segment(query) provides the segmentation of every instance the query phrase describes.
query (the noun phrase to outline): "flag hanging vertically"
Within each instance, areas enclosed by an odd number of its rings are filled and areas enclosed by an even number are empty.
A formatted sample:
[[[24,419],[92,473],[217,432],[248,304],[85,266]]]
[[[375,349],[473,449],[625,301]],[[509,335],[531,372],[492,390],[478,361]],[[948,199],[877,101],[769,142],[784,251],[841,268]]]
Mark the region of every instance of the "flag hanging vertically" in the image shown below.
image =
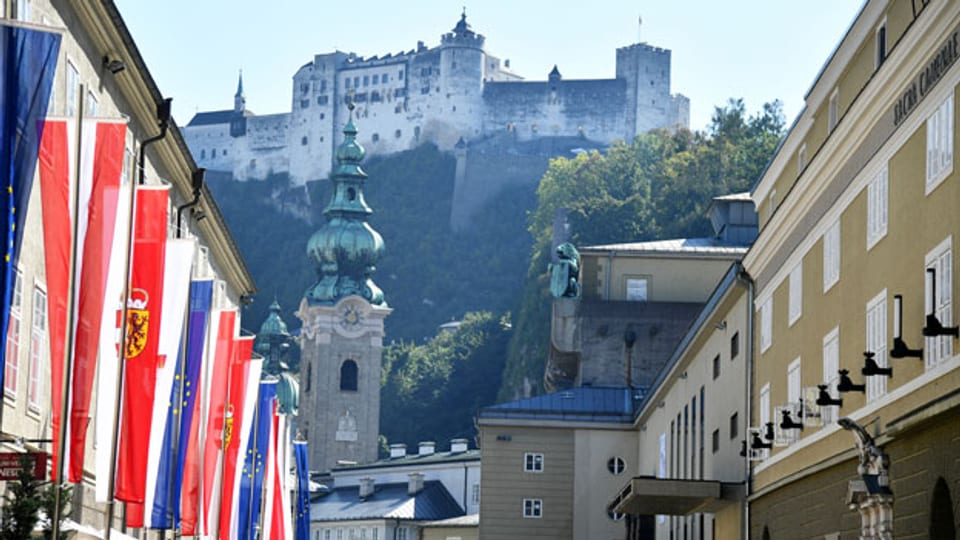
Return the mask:
[[[223,478],[221,493],[221,509],[218,536],[221,540],[232,540],[237,538],[237,525],[236,518],[238,511],[240,479],[242,474],[243,460],[241,453],[246,447],[249,438],[262,364],[262,359],[252,359],[253,336],[247,336],[236,339],[235,353],[230,372],[228,399],[228,411],[232,411],[231,428],[225,428]],[[225,436],[229,430],[230,436]]]
[[[54,438],[58,442],[61,432],[65,438],[65,464],[69,480],[75,483],[82,480],[87,427],[91,412],[90,406],[107,296],[108,277],[117,226],[126,128],[125,121],[83,121],[78,155],[74,155],[76,144],[76,122],[72,120],[46,121],[40,152],[41,199],[44,218],[45,267],[50,301],[49,317]],[[70,385],[68,416],[61,431],[62,381],[66,375]],[[71,324],[74,332],[71,372],[67,375],[64,355]],[[68,313],[67,301],[73,283],[74,313]],[[73,278],[70,274],[71,253],[76,250]],[[71,204],[71,194],[76,195],[77,209]]]
[[[306,441],[300,440],[295,440],[293,444],[297,473],[297,488],[295,512],[296,519],[295,534],[296,540],[310,540],[309,479],[309,471],[308,469]]]
[[[290,522],[290,505],[289,490],[287,484],[288,471],[286,467],[287,445],[286,416],[279,414],[279,406],[275,400],[272,416],[273,427],[271,431],[270,444],[267,459],[267,477],[263,480],[266,484],[265,497],[262,538],[269,540],[292,540],[292,528]]]
[[[233,420],[227,409],[227,397],[229,373],[235,345],[235,331],[236,311],[221,311],[218,320],[213,359],[204,369],[206,375],[204,388],[209,391],[203,401],[207,404],[201,433],[203,434],[203,456],[200,464],[202,476],[201,481],[202,489],[201,514],[198,518],[203,527],[202,535],[210,535],[219,521],[220,501],[220,486],[222,482],[222,469],[223,451],[232,433]]]
[[[139,508],[137,503],[127,504],[128,519],[133,514],[148,528],[169,529],[172,518],[171,505],[169,500],[172,468],[174,457],[171,443],[176,425],[172,399],[174,391],[179,385],[178,378],[182,335],[186,316],[193,255],[196,250],[195,240],[176,239],[167,241],[164,274],[163,297],[163,317],[160,322],[158,352],[160,363],[157,370],[147,466],[147,480],[144,504]]]
[[[134,224],[134,243],[123,350],[125,361],[124,383],[116,478],[116,498],[126,502],[142,503],[145,497],[147,463],[157,372],[160,363],[166,360],[159,358],[159,339],[163,294],[163,273],[167,232],[169,187],[141,187],[137,189]]]
[[[14,277],[13,270],[17,262],[43,128],[42,119],[46,116],[61,40],[61,35],[35,29],[9,25],[4,21],[0,21],[0,146],[0,174],[3,184],[0,194],[0,242],[4,243],[0,274],[0,330],[7,332]],[[0,387],[2,387],[6,352],[5,347],[0,347]]]
[[[260,512],[263,499],[264,480],[270,447],[278,379],[270,378],[259,382],[259,394],[251,428],[251,434],[247,445],[240,485],[237,521],[237,537],[241,540],[257,540],[255,528],[260,522]]]
[[[193,454],[191,463],[198,462],[199,450],[195,427],[198,423],[196,419],[195,409],[200,388],[200,376],[206,350],[208,321],[212,303],[213,279],[192,281],[191,285],[186,356],[182,366],[182,385],[175,385],[176,392],[173,402],[178,404],[180,420],[176,445],[176,460],[170,501],[173,506],[173,528],[181,528],[181,500],[188,501],[190,505],[198,505],[197,492],[191,484],[191,490],[184,489],[185,469],[189,454]]]
[[[113,245],[110,252],[109,268],[105,292],[105,302],[100,329],[100,342],[98,364],[95,433],[96,447],[110,449],[114,443],[114,416],[117,406],[117,379],[119,370],[121,339],[120,319],[123,307],[123,293],[127,275],[127,252],[130,234],[129,230],[132,182],[121,183]],[[95,501],[103,503],[109,500],[110,474],[114,471],[110,460],[112,453],[108,451],[95,452],[95,468],[96,476]]]

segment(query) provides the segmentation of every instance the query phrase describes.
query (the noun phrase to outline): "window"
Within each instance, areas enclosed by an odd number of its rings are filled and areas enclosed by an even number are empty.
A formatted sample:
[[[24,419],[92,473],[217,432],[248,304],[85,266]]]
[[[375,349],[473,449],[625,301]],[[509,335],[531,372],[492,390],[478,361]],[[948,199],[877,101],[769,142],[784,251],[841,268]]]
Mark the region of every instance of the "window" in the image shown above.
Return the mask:
[[[839,116],[838,117],[839,109],[839,100],[838,89],[834,89],[829,99],[828,106],[828,132],[832,132],[835,128],[838,122]]]
[[[40,371],[42,366],[46,364],[45,359],[47,348],[45,344],[45,339],[47,327],[46,316],[46,293],[38,287],[34,289],[31,346],[28,374],[27,403],[30,410],[36,412],[40,411]]]
[[[798,169],[797,176],[799,177],[803,172],[807,165],[807,147],[805,143],[800,146],[798,153],[798,159],[797,157]]]
[[[370,79],[369,75],[364,75],[363,78],[363,86],[365,86],[365,87],[369,85],[369,79]]]
[[[952,325],[952,280],[951,249],[952,237],[949,237],[925,256],[926,271],[925,304],[925,313],[935,315],[944,328]],[[926,338],[925,349],[927,370],[950,358],[952,354],[952,336],[939,336]]]
[[[876,243],[886,235],[888,220],[888,167],[884,166],[882,170],[876,175],[867,188],[867,250],[871,249]]]
[[[304,135],[301,139],[301,144],[302,146],[306,146],[308,143],[308,138],[305,136]]]
[[[760,317],[761,321],[760,330],[760,338],[761,352],[765,351],[772,345],[772,315],[773,301],[771,296],[765,300],[761,306],[761,312]]]
[[[77,116],[79,100],[79,72],[72,62],[68,60],[66,70],[66,90],[65,94],[66,98],[66,116]]]
[[[766,382],[761,389],[759,395],[759,408],[758,412],[759,422],[759,427],[765,430],[766,424],[771,422],[770,415],[770,384]]]
[[[372,77],[372,84],[377,85],[375,84],[379,84],[379,74],[374,74]]]
[[[399,80],[403,80],[404,76],[404,72],[402,69],[398,71],[398,78]]]
[[[350,87],[351,89],[351,80],[349,77],[345,77],[344,82],[344,87],[349,89]]]
[[[352,360],[345,360],[341,366],[340,373],[340,391],[358,391],[358,368],[356,362]]]
[[[731,338],[730,343],[730,354],[731,360],[738,356],[739,352],[739,332],[735,332]]]
[[[476,505],[480,504],[480,484],[476,483],[472,485],[471,504]]]
[[[721,369],[721,358],[719,354],[714,357],[713,362],[713,380],[717,379],[720,375]]]
[[[402,131],[399,129],[398,128],[395,132],[395,138],[400,138],[402,135]]]
[[[216,149],[211,149],[211,158],[216,158],[217,153]]]
[[[878,68],[882,65],[886,58],[886,21],[885,19],[877,29],[875,36],[876,51],[875,58],[875,68]]]
[[[713,431],[712,436],[712,452],[716,454],[719,450],[720,442],[720,433],[718,428]]]
[[[304,389],[304,393],[309,393],[311,389],[312,384],[312,364],[308,363],[306,366],[306,379]]]
[[[326,95],[321,95],[317,97],[317,104],[322,106],[323,105],[327,105],[329,101],[329,97]],[[322,118],[322,113],[321,115],[321,120]]]
[[[838,393],[836,389],[839,377],[838,373],[839,367],[839,328],[835,328],[823,338],[823,384],[827,384],[827,391],[831,397],[837,397]],[[836,421],[838,414],[838,406],[826,406],[821,408],[821,413],[824,425],[829,424]]]
[[[201,149],[201,153],[200,157],[201,159],[205,159],[206,157],[206,151],[205,149]]]
[[[360,78],[359,76],[355,76],[353,79],[353,87],[355,88],[359,88],[360,84]]]
[[[87,96],[85,116],[90,117],[96,117],[98,114],[98,101],[96,97],[92,92],[88,91]]]
[[[302,99],[300,104],[302,109],[304,109],[308,108],[310,104],[310,100],[308,99]]]
[[[648,278],[626,278],[626,301],[648,301]]]
[[[619,457],[613,457],[608,460],[607,465],[608,470],[611,474],[615,475],[619,475],[623,473],[625,469],[625,463],[623,459]]]
[[[534,472],[538,473],[543,472],[544,464],[544,457],[542,453],[525,453],[524,458],[524,472]]]
[[[380,137],[378,133],[373,133],[371,137],[372,142],[374,142],[375,143],[379,141]]]
[[[736,412],[731,415],[729,422],[729,439],[735,439],[738,435],[738,428],[739,424],[738,413]]]
[[[523,518],[542,518],[542,499],[523,499]]]
[[[866,304],[866,350],[875,354],[873,358],[879,368],[885,368],[888,364],[888,357],[886,339],[887,319],[886,315],[887,309],[887,291],[884,290]],[[874,400],[886,393],[887,377],[880,375],[865,377],[867,386],[866,393],[867,403]]]
[[[925,193],[928,194],[940,184],[952,170],[953,130],[953,94],[951,93],[947,98],[927,120],[926,187]]]
[[[823,236],[823,276],[824,292],[826,292],[839,280],[840,274],[840,221],[839,218],[827,229]]]
[[[397,528],[397,537],[396,535],[397,540],[407,540],[407,527]]]
[[[28,22],[30,19],[30,0],[14,0],[11,6],[13,10],[11,17],[13,19]]]
[[[798,356],[788,367],[787,372],[787,399],[788,403],[793,404],[799,403],[801,398],[801,386],[802,382],[801,371],[801,360]]]
[[[790,273],[789,278],[789,325],[793,325],[800,317],[802,313],[802,259],[793,269]]]
[[[19,369],[20,328],[22,304],[22,272],[18,269],[14,269],[14,288],[12,294],[9,320],[8,324],[6,344],[6,359],[4,369],[4,393],[15,396],[17,388]]]

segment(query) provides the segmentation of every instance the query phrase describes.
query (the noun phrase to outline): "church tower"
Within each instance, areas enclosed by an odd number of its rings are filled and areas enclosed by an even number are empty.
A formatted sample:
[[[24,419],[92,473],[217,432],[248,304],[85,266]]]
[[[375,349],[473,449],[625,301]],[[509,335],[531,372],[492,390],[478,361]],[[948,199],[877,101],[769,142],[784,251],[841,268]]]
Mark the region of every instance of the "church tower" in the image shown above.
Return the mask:
[[[373,283],[371,276],[383,251],[383,239],[366,221],[372,211],[364,200],[363,187],[367,176],[360,165],[366,151],[356,141],[357,131],[353,124],[352,105],[349,119],[343,130],[344,140],[336,152],[336,165],[331,177],[334,186],[331,200],[323,212],[328,222],[309,239],[307,253],[316,266],[318,280],[306,292],[297,315],[302,321],[300,427],[308,442],[309,463],[312,470],[329,471],[339,460],[362,463],[377,460],[378,448],[382,344],[384,335],[384,320],[392,310],[387,307],[382,291]]]
[[[230,123],[230,135],[234,138],[246,135],[246,101],[243,87],[242,74],[242,70],[238,76],[238,85],[236,93],[234,97],[234,108]]]

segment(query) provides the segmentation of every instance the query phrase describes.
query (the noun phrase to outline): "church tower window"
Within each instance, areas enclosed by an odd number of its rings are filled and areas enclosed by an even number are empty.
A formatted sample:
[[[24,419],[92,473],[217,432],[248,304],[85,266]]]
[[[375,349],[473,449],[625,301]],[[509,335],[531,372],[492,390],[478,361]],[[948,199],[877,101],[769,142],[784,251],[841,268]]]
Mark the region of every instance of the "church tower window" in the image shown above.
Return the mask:
[[[341,366],[340,371],[340,391],[358,391],[358,368],[356,362],[352,360],[345,360]]]

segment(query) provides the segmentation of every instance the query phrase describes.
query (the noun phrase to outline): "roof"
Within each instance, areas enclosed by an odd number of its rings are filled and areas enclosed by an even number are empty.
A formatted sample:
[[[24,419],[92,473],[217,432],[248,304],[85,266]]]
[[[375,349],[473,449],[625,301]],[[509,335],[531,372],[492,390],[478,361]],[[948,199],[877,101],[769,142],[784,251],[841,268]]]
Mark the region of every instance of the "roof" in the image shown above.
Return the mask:
[[[432,454],[421,456],[418,454],[409,454],[401,458],[390,458],[384,459],[371,463],[367,463],[360,465],[348,465],[334,468],[335,472],[342,472],[355,471],[369,469],[378,469],[395,467],[469,461],[479,461],[481,458],[480,450],[473,449],[461,452],[435,452]]]
[[[223,110],[203,112],[196,113],[187,125],[193,126],[224,124],[229,124],[238,114],[232,109],[227,110]],[[255,116],[251,111],[245,110],[242,115],[246,117]]]
[[[424,523],[420,525],[425,528],[440,527],[477,527],[479,524],[480,518],[479,514],[469,514],[467,515],[441,520]]]
[[[738,258],[746,253],[747,246],[740,244],[734,244],[715,237],[707,238],[685,238],[655,241],[611,244],[604,245],[586,246],[580,249],[581,254],[591,251],[615,251],[627,255],[655,254],[660,255],[672,255],[715,256]]]
[[[642,396],[642,391],[624,387],[578,387],[483,408],[478,415],[482,419],[500,418],[511,419],[530,419],[599,422],[631,422],[636,404]]]
[[[415,495],[409,495],[407,482],[375,485],[374,494],[363,499],[359,498],[359,487],[355,485],[336,488],[326,495],[312,500],[310,509],[311,521],[347,521],[373,519],[419,520],[436,521],[464,515],[463,511],[441,482],[435,481],[425,481],[422,490]]]
[[[712,201],[736,201],[753,202],[749,192],[740,192],[742,193],[737,193],[713,197]]]

